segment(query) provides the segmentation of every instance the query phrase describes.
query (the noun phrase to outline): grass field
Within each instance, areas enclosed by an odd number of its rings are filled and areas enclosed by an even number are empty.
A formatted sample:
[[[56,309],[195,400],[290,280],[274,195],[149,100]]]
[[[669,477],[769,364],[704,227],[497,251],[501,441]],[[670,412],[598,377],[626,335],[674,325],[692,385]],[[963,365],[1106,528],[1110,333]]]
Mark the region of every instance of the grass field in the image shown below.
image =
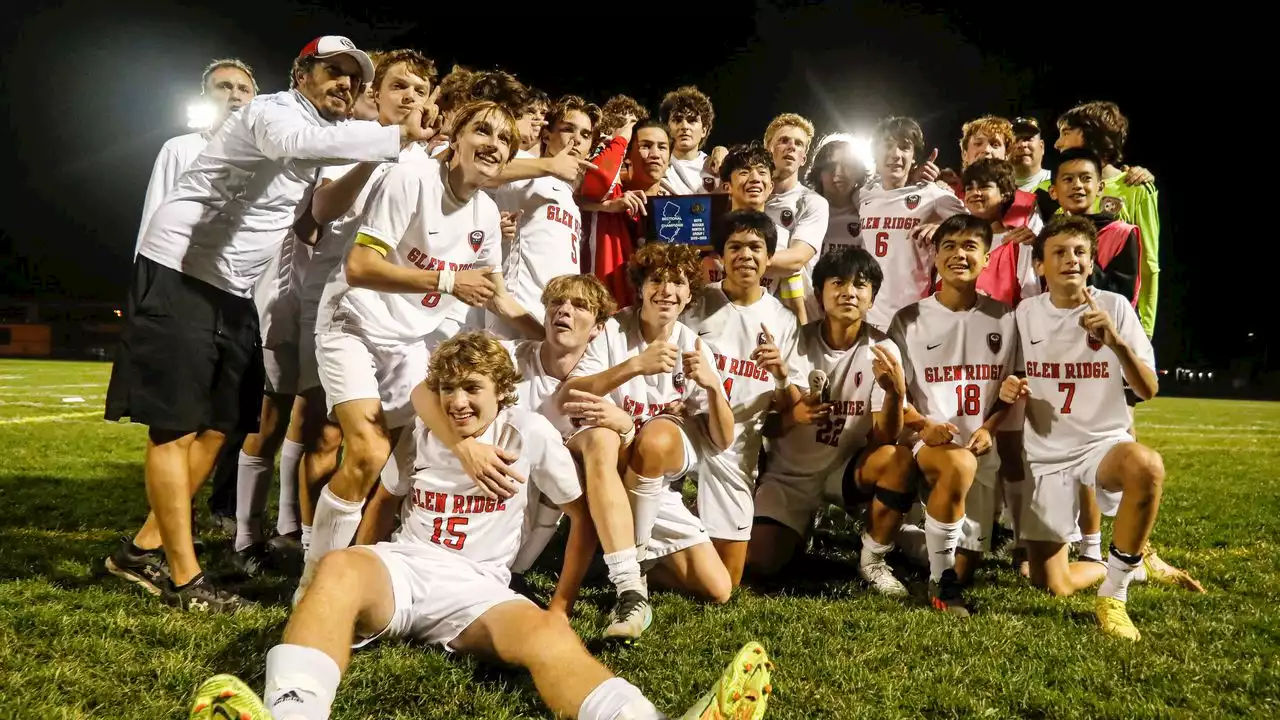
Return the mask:
[[[591,587],[580,604],[574,626],[609,667],[641,687],[660,708],[678,714],[709,686],[732,651],[749,638],[761,640],[778,663],[770,718],[1162,718],[1273,717],[1280,709],[1280,404],[1159,399],[1139,409],[1140,437],[1163,453],[1169,477],[1156,539],[1162,556],[1201,579],[1209,595],[1142,585],[1130,590],[1129,611],[1144,635],[1138,646],[1101,637],[1092,618],[1092,594],[1060,600],[1038,593],[1000,564],[988,564],[971,596],[979,613],[966,623],[925,608],[923,577],[912,577],[916,599],[906,604],[871,596],[858,584],[838,545],[812,558],[787,591],[766,594],[743,590],[727,606],[708,608],[675,595],[657,594],[655,627],[633,648],[601,648],[596,640],[609,593]],[[278,640],[286,619],[284,581],[265,581],[243,588],[243,594],[263,600],[263,606],[223,618],[183,614],[97,573],[120,535],[135,530],[147,511],[142,480],[143,429],[101,421],[108,364],[0,361],[0,718],[182,718],[191,688],[212,673],[233,672],[261,690],[265,651]],[[548,718],[527,676],[415,646],[388,643],[357,655],[335,705],[334,718]],[[212,537],[208,568],[226,567],[229,539]]]

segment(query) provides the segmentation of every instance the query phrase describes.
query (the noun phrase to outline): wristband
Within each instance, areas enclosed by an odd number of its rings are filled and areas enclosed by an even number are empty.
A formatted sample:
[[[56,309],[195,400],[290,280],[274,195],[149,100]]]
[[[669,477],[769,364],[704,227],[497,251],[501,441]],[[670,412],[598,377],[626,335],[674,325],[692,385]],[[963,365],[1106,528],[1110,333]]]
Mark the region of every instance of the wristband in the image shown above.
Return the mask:
[[[447,269],[438,270],[438,291],[441,293],[452,293],[455,283],[455,271]]]
[[[790,384],[788,377],[778,378],[775,375],[775,388],[779,390],[783,390],[787,389]]]
[[[626,432],[620,435],[621,443],[624,447],[632,442],[635,436],[635,428],[633,423]]]
[[[798,273],[783,280],[780,294],[782,298],[789,299],[802,298],[805,294],[804,282],[801,275]]]

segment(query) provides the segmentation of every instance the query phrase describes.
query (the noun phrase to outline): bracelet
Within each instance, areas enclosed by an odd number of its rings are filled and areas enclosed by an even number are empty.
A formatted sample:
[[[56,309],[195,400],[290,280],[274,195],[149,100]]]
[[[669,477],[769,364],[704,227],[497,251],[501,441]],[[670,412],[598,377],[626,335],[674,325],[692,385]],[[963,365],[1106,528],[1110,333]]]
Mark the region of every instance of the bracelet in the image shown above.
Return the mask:
[[[455,280],[455,271],[447,269],[438,270],[438,291],[441,293],[451,293],[454,288]]]

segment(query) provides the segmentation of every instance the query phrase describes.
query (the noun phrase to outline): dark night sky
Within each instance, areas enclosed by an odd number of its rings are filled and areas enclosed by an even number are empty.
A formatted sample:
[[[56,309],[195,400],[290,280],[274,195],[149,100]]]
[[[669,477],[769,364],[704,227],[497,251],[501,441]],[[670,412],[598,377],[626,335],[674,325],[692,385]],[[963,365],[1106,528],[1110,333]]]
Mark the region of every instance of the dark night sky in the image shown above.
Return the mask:
[[[1200,38],[1193,57],[1174,34],[1132,35],[1153,29],[1150,17],[1124,18],[1114,3],[1076,3],[1088,22],[1073,26],[1057,13],[1071,4],[970,4],[943,12],[927,3],[901,7],[881,2],[838,2],[733,3],[734,13],[684,2],[592,4],[588,10],[555,3],[523,3],[515,14],[461,3],[431,3],[431,16],[415,21],[402,3],[223,0],[201,8],[130,2],[93,3],[78,1],[24,9],[3,19],[3,91],[10,131],[0,143],[0,162],[8,170],[0,239],[0,293],[115,300],[123,295],[148,173],[161,142],[185,131],[185,103],[198,92],[198,73],[212,57],[237,56],[254,66],[263,91],[284,89],[290,60],[308,40],[322,33],[346,34],[363,48],[419,47],[445,70],[455,61],[475,67],[501,66],[553,95],[571,91],[601,103],[613,92],[628,93],[655,109],[664,91],[692,82],[711,95],[718,117],[710,141],[724,145],[759,137],[771,116],[787,110],[806,114],[822,132],[850,128],[865,131],[886,114],[909,114],[922,121],[928,145],[941,148],[940,165],[958,167],[958,138],[962,121],[987,113],[1035,115],[1047,129],[1058,114],[1081,100],[1108,99],[1117,102],[1132,121],[1126,160],[1152,169],[1160,186],[1162,276],[1157,348],[1161,367],[1177,360],[1226,360],[1242,346],[1246,332],[1274,331],[1275,323],[1249,313],[1221,313],[1220,297],[1261,301],[1264,265],[1237,266],[1241,255],[1211,251],[1232,241],[1213,218],[1200,213],[1203,168],[1186,153],[1195,122],[1190,116],[1191,75],[1215,72],[1203,58],[1215,56],[1214,40]],[[506,36],[500,47],[485,40]]]

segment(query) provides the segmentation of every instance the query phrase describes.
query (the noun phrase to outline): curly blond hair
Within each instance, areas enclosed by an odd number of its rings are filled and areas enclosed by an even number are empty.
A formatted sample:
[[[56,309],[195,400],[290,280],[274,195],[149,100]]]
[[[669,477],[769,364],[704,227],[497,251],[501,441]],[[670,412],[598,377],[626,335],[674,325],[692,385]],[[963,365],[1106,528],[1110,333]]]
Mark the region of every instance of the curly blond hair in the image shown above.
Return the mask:
[[[962,160],[967,154],[967,149],[971,139],[975,136],[980,134],[990,138],[998,137],[1002,139],[1007,152],[1013,145],[1014,139],[1011,122],[1003,117],[988,115],[966,122],[962,127],[962,137],[960,141],[960,147]]]
[[[517,401],[516,386],[523,379],[515,368],[510,355],[497,338],[485,332],[478,331],[460,334],[442,343],[432,352],[426,384],[431,391],[438,393],[442,385],[455,387],[473,374],[489,378],[494,384],[500,410],[514,405]]]
[[[682,279],[686,281],[693,293],[698,293],[705,281],[702,265],[701,253],[694,247],[687,245],[650,242],[632,256],[629,263],[629,274],[632,285],[635,290],[635,302],[638,307],[642,301],[642,289],[646,280],[652,278],[660,282]]]

